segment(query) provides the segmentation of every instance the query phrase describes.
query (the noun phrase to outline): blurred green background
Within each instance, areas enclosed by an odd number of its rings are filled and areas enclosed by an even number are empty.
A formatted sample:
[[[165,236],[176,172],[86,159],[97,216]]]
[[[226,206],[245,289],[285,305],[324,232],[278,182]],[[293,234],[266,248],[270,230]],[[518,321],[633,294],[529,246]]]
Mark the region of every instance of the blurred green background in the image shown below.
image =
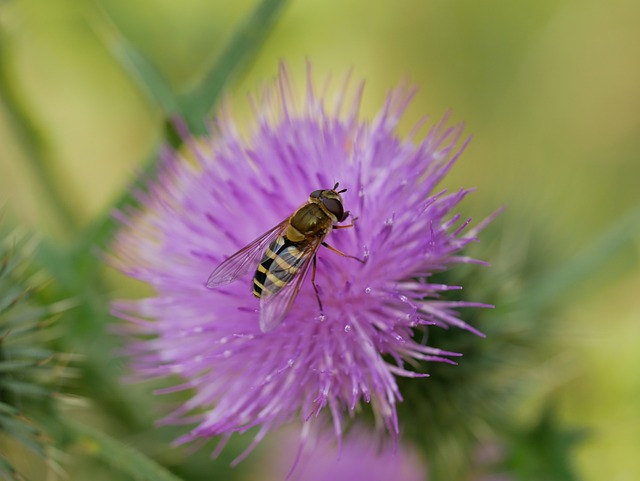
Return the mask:
[[[596,1],[420,0],[373,2],[362,0],[307,0],[289,2],[254,60],[237,73],[228,90],[241,117],[247,110],[246,96],[276,74],[278,62],[284,59],[301,83],[307,58],[319,79],[330,73],[336,78],[352,67],[354,78],[367,80],[362,113],[369,117],[377,111],[387,90],[406,78],[421,88],[402,125],[404,133],[425,113],[437,119],[451,109],[453,121],[464,121],[474,139],[445,183],[450,187],[478,187],[463,209],[478,219],[503,204],[509,207],[500,222],[515,248],[526,251],[533,237],[546,265],[560,264],[589,245],[628,211],[640,207],[640,2],[633,0]],[[62,243],[71,241],[74,227],[86,225],[106,212],[160,141],[164,132],[164,113],[109,49],[109,36],[116,30],[148,59],[175,92],[187,92],[202,79],[244,17],[255,7],[254,1],[218,2],[207,0],[5,0],[0,3],[2,93],[23,111],[41,140],[40,149],[45,155],[44,169],[51,177],[69,214],[61,216],[28,157],[5,103],[0,103],[0,203],[25,225]],[[561,422],[588,428],[588,436],[574,451],[577,470],[584,480],[640,480],[640,280],[638,228],[634,239],[609,254],[605,264],[564,293],[557,306],[557,324],[538,341],[554,347],[531,381],[530,404],[541,404],[548,396],[557,400]],[[126,293],[127,287],[115,282],[109,288],[117,296]],[[508,266],[508,251],[502,251],[506,258],[491,261]]]

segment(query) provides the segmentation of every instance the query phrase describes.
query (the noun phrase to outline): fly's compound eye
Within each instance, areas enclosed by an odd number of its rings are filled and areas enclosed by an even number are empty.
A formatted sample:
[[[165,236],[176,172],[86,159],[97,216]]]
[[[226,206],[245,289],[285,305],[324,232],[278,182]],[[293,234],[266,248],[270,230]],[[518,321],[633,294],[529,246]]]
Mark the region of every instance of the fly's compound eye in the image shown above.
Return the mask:
[[[323,190],[314,190],[310,195],[311,198],[319,198]]]
[[[344,213],[344,209],[342,204],[339,200],[331,198],[323,198],[322,201],[324,205],[339,221],[343,220]]]

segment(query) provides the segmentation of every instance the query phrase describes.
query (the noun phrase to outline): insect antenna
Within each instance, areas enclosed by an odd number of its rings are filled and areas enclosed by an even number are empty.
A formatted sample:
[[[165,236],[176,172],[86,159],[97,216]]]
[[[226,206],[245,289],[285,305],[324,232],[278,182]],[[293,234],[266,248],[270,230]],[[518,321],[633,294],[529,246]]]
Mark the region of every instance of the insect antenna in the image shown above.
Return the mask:
[[[343,193],[347,191],[347,189],[344,189],[340,191],[335,190],[339,187],[339,182],[336,182],[332,190],[339,194]]]

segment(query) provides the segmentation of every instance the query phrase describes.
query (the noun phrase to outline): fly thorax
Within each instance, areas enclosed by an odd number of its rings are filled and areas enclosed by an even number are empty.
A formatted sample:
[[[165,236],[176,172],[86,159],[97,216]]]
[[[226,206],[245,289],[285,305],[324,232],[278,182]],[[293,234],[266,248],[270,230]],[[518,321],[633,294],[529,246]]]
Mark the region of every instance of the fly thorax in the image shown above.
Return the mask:
[[[333,224],[332,220],[320,205],[312,202],[301,207],[290,219],[290,225],[297,230],[300,234],[307,235],[323,235]]]

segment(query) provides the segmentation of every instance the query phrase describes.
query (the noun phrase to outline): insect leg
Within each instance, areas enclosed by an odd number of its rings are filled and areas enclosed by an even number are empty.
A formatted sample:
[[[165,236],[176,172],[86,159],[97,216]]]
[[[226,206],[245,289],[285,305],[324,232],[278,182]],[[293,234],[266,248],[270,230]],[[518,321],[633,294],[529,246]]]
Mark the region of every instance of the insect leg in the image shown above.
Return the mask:
[[[324,315],[323,307],[322,304],[317,286],[315,282],[316,268],[316,256],[314,253],[313,259],[312,272],[312,276],[311,280],[316,296],[318,302],[321,315]]]
[[[330,250],[344,257],[354,259],[364,264],[365,260],[359,258],[351,255],[346,254],[339,250],[331,246],[325,242],[321,242],[323,243],[321,244]],[[314,259],[315,261],[315,256]]]
[[[357,221],[358,219],[358,217],[356,217],[352,219],[352,223],[351,223],[347,225],[333,225],[332,228],[335,229],[342,229],[354,227],[356,219]],[[343,220],[345,220],[349,213],[348,210]]]

